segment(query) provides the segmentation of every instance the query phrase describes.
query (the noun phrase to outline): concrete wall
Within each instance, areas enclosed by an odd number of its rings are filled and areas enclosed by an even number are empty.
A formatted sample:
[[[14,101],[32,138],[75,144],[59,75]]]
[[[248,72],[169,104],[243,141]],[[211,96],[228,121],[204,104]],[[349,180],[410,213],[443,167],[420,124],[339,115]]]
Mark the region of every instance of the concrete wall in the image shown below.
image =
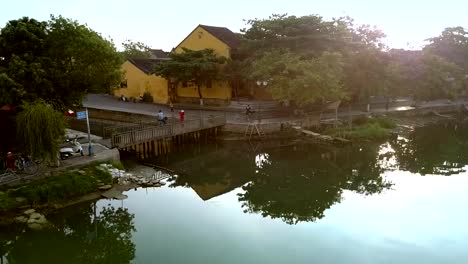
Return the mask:
[[[93,119],[100,119],[116,121],[132,123],[136,123],[140,121],[146,121],[148,122],[153,121],[157,121],[156,113],[152,116],[140,114],[133,113],[121,112],[106,110],[88,108],[89,117]]]

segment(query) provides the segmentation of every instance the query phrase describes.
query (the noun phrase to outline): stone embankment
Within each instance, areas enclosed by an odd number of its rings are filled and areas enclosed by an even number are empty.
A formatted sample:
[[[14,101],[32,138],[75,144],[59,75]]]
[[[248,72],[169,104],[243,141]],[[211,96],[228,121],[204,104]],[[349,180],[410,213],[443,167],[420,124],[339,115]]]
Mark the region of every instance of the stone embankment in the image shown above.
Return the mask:
[[[171,175],[158,171],[149,177],[141,175],[134,174],[115,168],[110,164],[105,163],[96,166],[96,168],[109,172],[112,176],[114,184],[109,184],[99,183],[98,192],[91,193],[78,198],[61,203],[49,204],[42,205],[36,208],[28,209],[13,216],[10,220],[6,219],[1,219],[2,224],[14,223],[25,225],[29,228],[35,230],[39,230],[49,226],[50,224],[44,215],[36,210],[47,212],[77,204],[83,202],[96,200],[101,198],[122,200],[127,198],[124,192],[137,187],[160,187],[166,184],[162,180],[170,176]]]

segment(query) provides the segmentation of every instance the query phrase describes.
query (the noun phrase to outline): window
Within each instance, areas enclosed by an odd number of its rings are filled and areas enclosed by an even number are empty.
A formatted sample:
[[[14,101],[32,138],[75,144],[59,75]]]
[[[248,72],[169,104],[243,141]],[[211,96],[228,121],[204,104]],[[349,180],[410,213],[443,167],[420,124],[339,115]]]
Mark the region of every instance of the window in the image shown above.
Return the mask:
[[[206,87],[208,88],[212,88],[212,80],[208,80],[206,83]]]
[[[127,88],[128,87],[127,82],[127,80],[125,80],[120,83],[120,88]]]
[[[184,88],[187,87],[188,87],[188,83],[187,82],[183,82],[182,85]]]

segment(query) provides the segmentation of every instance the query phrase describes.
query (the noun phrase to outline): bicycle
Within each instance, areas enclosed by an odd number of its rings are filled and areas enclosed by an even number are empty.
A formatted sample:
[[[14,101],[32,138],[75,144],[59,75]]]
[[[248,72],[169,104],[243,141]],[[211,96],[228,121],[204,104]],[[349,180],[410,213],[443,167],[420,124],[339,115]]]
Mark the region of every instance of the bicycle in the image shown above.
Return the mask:
[[[38,164],[41,163],[37,161],[33,161],[31,158],[22,156],[23,155],[16,155],[14,159],[14,167],[12,168],[6,168],[0,175],[9,174],[35,174],[38,170]]]
[[[31,158],[27,157],[26,158],[20,155],[16,160],[15,163],[17,169],[19,173],[30,174],[35,174],[38,170],[38,163],[40,162],[34,161]]]

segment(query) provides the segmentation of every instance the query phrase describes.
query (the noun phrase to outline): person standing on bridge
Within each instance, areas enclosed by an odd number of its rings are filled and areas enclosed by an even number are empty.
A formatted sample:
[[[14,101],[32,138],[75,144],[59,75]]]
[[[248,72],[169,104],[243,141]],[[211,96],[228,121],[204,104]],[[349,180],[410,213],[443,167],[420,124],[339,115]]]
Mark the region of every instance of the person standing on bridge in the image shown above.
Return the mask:
[[[185,115],[184,110],[180,110],[179,115],[181,123],[182,122],[184,121]]]
[[[159,110],[158,115],[158,120],[160,124],[164,125],[166,123],[166,119],[163,112],[161,111],[163,110]]]

